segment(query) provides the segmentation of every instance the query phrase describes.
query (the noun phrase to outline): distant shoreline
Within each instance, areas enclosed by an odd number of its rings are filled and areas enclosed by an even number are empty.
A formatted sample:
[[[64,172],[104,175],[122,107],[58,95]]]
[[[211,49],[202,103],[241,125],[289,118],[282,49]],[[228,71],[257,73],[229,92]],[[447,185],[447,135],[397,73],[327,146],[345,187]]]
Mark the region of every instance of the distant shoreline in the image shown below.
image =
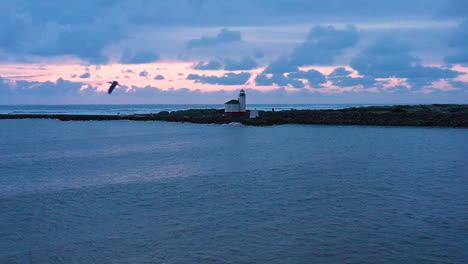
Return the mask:
[[[255,119],[226,117],[223,116],[224,110],[216,109],[196,109],[172,111],[173,112],[163,111],[153,114],[107,115],[85,115],[63,114],[0,114],[0,119],[57,119],[63,121],[92,121],[115,120],[152,121],[183,122],[210,124],[224,124],[234,122],[238,122],[245,125],[260,126],[266,126],[288,124],[315,124],[338,125],[366,125],[389,126],[422,126],[445,127],[468,127],[468,105],[452,104],[435,104],[431,105],[407,105],[385,106],[356,107],[333,110],[304,110],[260,111],[260,116]]]

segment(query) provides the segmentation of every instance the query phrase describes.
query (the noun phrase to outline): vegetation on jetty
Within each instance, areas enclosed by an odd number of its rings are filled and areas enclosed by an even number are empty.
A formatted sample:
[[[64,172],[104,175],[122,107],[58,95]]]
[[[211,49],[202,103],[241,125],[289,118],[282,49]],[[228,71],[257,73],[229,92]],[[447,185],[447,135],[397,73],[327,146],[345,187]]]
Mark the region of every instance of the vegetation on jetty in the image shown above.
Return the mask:
[[[468,127],[468,105],[434,104],[431,105],[377,106],[341,109],[337,110],[294,110],[294,109],[282,111],[260,111],[260,117],[251,119],[249,118],[236,118],[223,116],[224,110],[216,109],[194,109],[168,112],[164,111],[154,114],[112,115],[67,115],[33,114],[1,114],[0,119],[43,118],[51,118],[66,121],[109,120],[161,121],[222,124],[226,123],[237,122],[247,125],[264,126],[287,124],[318,124],[341,125],[377,125],[400,126],[433,126],[456,127]]]

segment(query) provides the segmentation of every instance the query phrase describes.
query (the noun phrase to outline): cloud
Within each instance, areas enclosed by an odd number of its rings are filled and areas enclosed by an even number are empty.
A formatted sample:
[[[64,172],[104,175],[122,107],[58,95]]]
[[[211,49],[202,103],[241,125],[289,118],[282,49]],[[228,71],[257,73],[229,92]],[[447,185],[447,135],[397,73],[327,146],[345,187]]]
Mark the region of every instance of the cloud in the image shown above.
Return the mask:
[[[451,64],[460,64],[468,66],[468,19],[465,19],[452,33],[448,41],[448,46],[456,50],[455,55],[447,56],[444,59],[445,62]]]
[[[468,13],[468,5],[466,1],[467,0],[450,0],[448,1],[440,1],[442,2],[446,2],[446,5],[441,8],[441,12],[440,10],[437,14],[445,17],[459,17],[466,18]]]
[[[382,37],[369,47],[364,50],[351,60],[350,66],[357,71],[362,76],[372,78],[408,78],[407,82],[411,84],[413,88],[418,89],[440,79],[450,79],[461,75],[461,73],[450,69],[446,69],[438,67],[426,67],[420,64],[419,59],[411,54],[411,48],[408,44],[401,43],[390,37]],[[344,78],[344,80],[349,81],[349,78]]]
[[[223,44],[228,43],[240,42],[242,40],[241,33],[240,31],[232,31],[228,29],[225,28],[220,31],[215,37],[210,37],[204,36],[199,39],[193,39],[188,42],[187,43],[187,47],[190,48],[206,46],[214,46]]]
[[[255,82],[257,86],[268,86],[277,85],[283,87],[291,85],[292,87],[297,88],[304,88],[304,84],[302,81],[292,78],[288,76],[284,76],[284,74],[280,73],[273,74],[270,78],[266,74],[262,73],[262,74],[257,75],[255,79]]]
[[[186,79],[189,80],[194,80],[196,84],[197,83],[209,84],[228,85],[242,85],[246,83],[249,79],[251,75],[252,74],[247,72],[243,72],[238,74],[232,73],[227,73],[222,76],[210,76],[194,74],[189,74]]]
[[[117,26],[111,21],[106,21],[101,19],[97,19],[91,23],[82,24],[62,25],[51,23],[46,23],[43,25],[38,25],[32,29],[32,33],[28,31],[24,37],[16,39],[16,41],[28,43],[24,44],[16,43],[21,46],[19,52],[33,55],[44,56],[57,56],[72,55],[94,64],[105,64],[109,61],[108,57],[103,54],[104,49],[116,41],[124,38],[125,35],[123,26]],[[45,33],[42,35],[35,35],[41,32]]]
[[[463,90],[468,91],[468,82],[458,81],[454,80],[450,80],[449,82],[453,87],[458,88]]]
[[[320,72],[316,70],[310,69],[312,70],[304,71],[300,71],[291,73],[287,76],[290,78],[301,79],[305,79],[307,80],[310,87],[315,87],[319,88],[323,86],[320,84],[323,84],[327,82],[326,77]]]
[[[21,81],[15,82],[0,76],[0,104],[77,104],[100,104],[104,103],[123,104],[154,103],[173,103],[184,104],[195,103],[204,104],[209,103],[218,104],[222,108],[222,103],[238,94],[238,90],[230,91],[223,90],[208,92],[197,90],[190,90],[185,88],[179,89],[170,88],[165,90],[151,86],[141,87],[132,86],[127,92],[125,87],[116,89],[110,97],[105,91],[99,91],[95,88],[80,82],[73,82],[60,79],[55,82],[35,82]],[[380,93],[372,93],[355,90],[351,92],[329,94],[319,90],[299,89],[292,91],[281,88],[264,91],[253,89],[246,89],[248,104],[257,103],[271,103],[275,104],[282,103],[360,103],[364,102],[381,103],[432,103],[436,102],[443,103],[463,103],[467,95],[466,82],[462,82],[457,85],[465,86],[464,90],[445,92],[434,92],[426,94],[412,92],[403,87],[397,92],[388,93],[384,91]]]
[[[365,88],[369,88],[373,87],[378,86],[379,82],[373,78],[365,76],[366,77],[352,77],[349,75],[353,72],[346,70],[346,69],[342,67],[337,67],[333,72],[328,75],[328,80],[330,80],[334,86],[343,87],[361,86]]]
[[[0,76],[0,93],[3,97],[4,98],[12,93],[12,86],[10,81],[9,83],[9,80],[4,78]],[[0,97],[1,99],[2,97],[0,96]]]
[[[418,88],[424,86],[429,85],[433,82],[443,79],[449,80],[457,77],[463,74],[463,73],[455,71],[450,69],[446,69],[437,67],[425,67],[420,65],[416,65],[411,71],[406,74],[407,78],[408,78],[407,82],[411,84],[414,88]]]
[[[123,64],[136,64],[151,63],[159,60],[160,56],[156,53],[151,51],[133,51],[129,49],[126,49],[122,54],[119,61]]]
[[[455,54],[457,55],[447,56],[443,59],[446,63],[453,64],[461,64],[465,66],[465,67],[468,66],[468,51],[465,47],[465,49],[461,49]]]
[[[293,64],[290,60],[289,58],[283,56],[276,60],[271,63],[264,71],[264,73],[268,73],[277,74],[281,73],[294,72],[298,71],[298,69],[297,65]]]
[[[257,50],[256,52],[255,50],[254,56],[255,58],[260,59],[265,57],[265,55],[263,51]]]
[[[141,87],[131,86],[127,92],[126,87],[117,88],[110,97],[106,92],[97,91],[97,89],[90,86],[84,87],[85,83],[67,81],[59,78],[56,82],[37,82],[19,81],[15,82],[0,76],[0,104],[23,103],[61,104],[68,103],[117,103],[121,104],[142,103],[160,103],[205,103],[209,102],[222,104],[227,98],[231,98],[236,92],[217,91],[211,92],[203,92],[199,90],[190,90],[186,88],[176,89],[172,88],[165,90],[152,86]]]
[[[127,15],[129,23],[138,24],[149,24],[163,26],[182,26],[186,25],[197,26],[246,25],[264,25],[265,23],[286,24],[316,23],[331,17],[339,18],[339,22],[345,19],[354,19],[364,21],[374,21],[378,19],[389,19],[413,17],[430,17],[444,6],[447,1],[436,0],[414,1],[403,0],[383,1],[361,0],[334,0],[329,2],[323,1],[299,0],[246,0],[228,1],[206,0],[178,0],[168,1],[136,2],[128,1],[116,1]]]
[[[24,80],[14,82],[4,78],[0,77],[0,90],[9,95],[26,96],[34,96],[39,99],[42,97],[58,96],[69,95],[77,95],[82,93],[81,88],[85,84],[80,82],[73,82],[65,80],[60,78],[55,82],[48,81],[44,82],[36,82],[22,81]]]
[[[140,87],[132,86],[127,92],[125,95],[128,96],[150,96],[157,95],[163,92],[160,88],[150,86]]]
[[[274,61],[265,69],[265,73],[281,73],[294,72],[298,71],[298,67],[312,65],[332,65],[334,61],[334,57],[342,54],[344,49],[354,46],[359,41],[359,33],[354,25],[348,25],[344,30],[337,29],[333,26],[326,26],[317,25],[311,29],[306,37],[305,41],[294,48],[290,55],[286,56],[282,56],[278,59]]]
[[[88,61],[80,64],[117,62],[128,63],[146,63],[159,60],[159,55],[167,62],[176,60],[190,62],[204,60],[207,68],[245,71],[256,68],[255,64],[269,64],[265,71],[265,77],[259,77],[259,83],[271,83],[297,87],[306,86],[320,87],[322,78],[306,80],[302,75],[307,71],[301,66],[318,65],[346,65],[344,72],[337,72],[328,76],[329,81],[337,86],[353,85],[378,86],[381,81],[379,76],[399,76],[399,82],[417,87],[426,86],[436,81],[458,84],[466,78],[453,78],[460,75],[449,67],[426,67],[443,63],[467,65],[466,1],[432,0],[417,1],[397,0],[390,1],[352,0],[334,0],[327,2],[304,0],[249,0],[227,1],[200,0],[146,1],[116,0],[111,2],[86,0],[61,4],[49,1],[31,0],[26,1],[8,0],[2,2],[0,13],[0,33],[6,38],[0,38],[0,60],[37,62],[63,65],[77,62],[75,57]],[[413,47],[399,43],[390,43],[390,48],[379,44],[372,52],[365,49],[357,56],[356,52],[369,45],[376,37],[387,33],[410,41]],[[454,6],[444,19],[434,19],[433,15],[439,13],[448,1]],[[348,62],[352,57],[359,75],[347,74]],[[122,73],[120,80],[140,73],[143,67],[133,67],[137,73]],[[309,27],[310,23],[338,23],[331,26]],[[174,77],[174,83],[158,82],[179,87],[184,82],[177,82],[181,77]],[[213,67],[207,59],[218,59],[218,66]],[[341,26],[347,23],[359,24],[359,31],[353,26]],[[90,65],[91,75],[95,80],[94,65]],[[104,72],[99,75],[105,76],[109,68],[103,65]],[[89,80],[79,78],[79,69],[75,81]],[[466,19],[455,29],[461,17]],[[184,49],[188,44],[193,45],[191,50]],[[72,72],[62,75],[68,77]],[[452,26],[454,30],[450,37]]]
[[[139,76],[146,77],[147,77],[149,73],[145,70],[141,72],[140,71]]]
[[[79,78],[88,78],[92,75],[88,72],[85,73],[79,76]]]
[[[338,77],[347,76],[351,74],[353,72],[346,70],[346,69],[342,67],[339,67],[335,69],[332,73],[327,76],[332,77]]]
[[[332,81],[333,85],[340,87],[346,87],[357,86],[361,85],[365,88],[375,87],[378,82],[374,78],[368,77],[361,77],[341,76],[338,76],[334,77],[330,77],[329,80]]]
[[[223,65],[218,61],[214,60],[206,62],[202,61],[201,61],[191,67],[196,70],[218,70],[222,69]]]
[[[119,58],[118,51],[130,49],[136,53],[145,53],[147,48],[158,44],[158,51],[165,55],[164,49],[178,50],[184,43],[192,47],[198,47],[238,42],[248,32],[254,32],[252,28],[242,32],[226,29],[217,34],[210,35],[187,42],[184,38],[173,39],[174,34],[179,34],[179,29],[188,33],[181,35],[196,38],[207,29],[226,27],[254,26],[301,25],[326,21],[335,21],[342,23],[379,24],[373,22],[388,22],[396,17],[401,21],[405,21],[409,18],[416,22],[421,18],[429,18],[440,10],[447,1],[434,0],[416,1],[395,0],[390,2],[363,0],[333,0],[332,3],[306,0],[252,0],[222,1],[204,0],[142,1],[123,0],[107,1],[84,0],[77,2],[68,1],[62,4],[35,0],[22,1],[14,0],[3,1],[0,13],[0,31],[5,38],[0,38],[0,46],[3,52],[17,60],[27,60],[31,56],[55,57],[60,56],[75,56],[92,63],[108,63],[110,58]],[[150,52],[152,56],[122,55],[122,63],[137,63],[157,60],[157,54]],[[467,6],[463,0],[459,0],[460,6],[452,9],[462,15]],[[248,54],[259,48],[264,49],[263,45],[254,45]],[[261,36],[249,33],[249,39]],[[265,51],[270,54],[270,48],[265,46]],[[456,14],[451,11],[450,18]]]
[[[290,57],[291,62],[296,66],[313,65],[332,65],[334,57],[342,54],[342,51],[346,48],[354,46],[359,40],[359,33],[354,25],[348,25],[345,29],[339,30],[332,26],[314,26],[309,33],[306,38],[305,42],[295,48]]]
[[[191,67],[196,70],[219,70],[223,69],[227,71],[252,70],[250,69],[253,69],[258,68],[258,64],[251,58],[249,57],[245,57],[239,61],[227,58],[223,60],[223,64],[217,60],[212,60],[207,62],[201,61],[195,64],[195,65]]]
[[[290,85],[295,88],[304,88],[305,86],[302,80],[303,79],[307,80],[309,87],[314,88],[322,88],[322,84],[326,83],[326,77],[320,72],[312,69],[307,71],[300,71],[292,72],[286,75],[282,73],[274,73],[269,77],[267,74],[263,73],[256,76],[255,81],[258,86],[270,86],[275,85],[283,87]]]
[[[154,79],[155,80],[164,80],[165,79],[163,75],[159,74],[155,76]]]
[[[256,61],[249,57],[245,57],[239,61],[237,61],[230,59],[225,59],[224,61],[224,65],[225,63],[224,69],[228,71],[247,70],[258,68],[258,63],[257,65]]]
[[[383,37],[379,39],[372,45],[363,51],[350,61],[350,66],[362,75],[371,75],[379,78],[402,77],[406,77],[407,73],[412,70],[413,64],[419,62],[417,58],[411,55],[411,47],[407,44],[401,43],[390,37]]]
[[[324,17],[335,16],[342,18],[368,19],[416,16],[432,15],[439,11],[442,6],[444,6],[446,1],[435,0],[419,1],[396,0],[392,1],[353,0],[336,0],[327,2],[304,0],[277,0],[273,1],[269,0],[257,0],[256,4],[264,8],[267,14],[283,15],[287,17],[291,16],[295,16],[296,20],[305,16],[312,20],[314,16],[320,19]],[[374,11],[379,10],[379,12]]]

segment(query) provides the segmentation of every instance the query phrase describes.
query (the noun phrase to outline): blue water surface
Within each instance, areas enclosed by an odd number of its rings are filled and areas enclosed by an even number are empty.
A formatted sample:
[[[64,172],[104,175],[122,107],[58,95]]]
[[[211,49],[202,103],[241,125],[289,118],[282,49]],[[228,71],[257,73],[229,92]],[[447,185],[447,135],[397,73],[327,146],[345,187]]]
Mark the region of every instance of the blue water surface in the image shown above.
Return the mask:
[[[248,127],[236,124],[219,125],[155,122],[109,121],[68,122],[30,119],[26,120],[0,120],[0,263],[393,263],[467,263],[468,242],[467,145],[467,129],[395,127],[294,125],[266,127]]]

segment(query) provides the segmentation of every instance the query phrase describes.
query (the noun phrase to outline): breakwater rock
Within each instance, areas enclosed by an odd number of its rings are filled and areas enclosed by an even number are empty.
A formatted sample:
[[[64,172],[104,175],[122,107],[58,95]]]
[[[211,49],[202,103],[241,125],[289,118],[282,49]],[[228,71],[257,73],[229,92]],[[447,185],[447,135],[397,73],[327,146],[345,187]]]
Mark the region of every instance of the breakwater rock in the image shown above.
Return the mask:
[[[216,109],[195,109],[175,111],[170,112],[164,111],[158,113],[152,114],[112,115],[74,115],[52,114],[0,114],[0,119],[46,118],[56,119],[64,121],[120,120],[185,122],[198,123],[222,124],[234,122],[238,122],[245,125],[264,126],[287,124],[317,124],[340,125],[368,125],[391,126],[430,126],[453,127],[468,127],[468,105],[438,104],[431,105],[412,105],[390,106],[379,106],[339,109],[337,110],[294,110],[294,109],[282,111],[260,111],[258,119],[227,117],[223,116],[224,110]]]

